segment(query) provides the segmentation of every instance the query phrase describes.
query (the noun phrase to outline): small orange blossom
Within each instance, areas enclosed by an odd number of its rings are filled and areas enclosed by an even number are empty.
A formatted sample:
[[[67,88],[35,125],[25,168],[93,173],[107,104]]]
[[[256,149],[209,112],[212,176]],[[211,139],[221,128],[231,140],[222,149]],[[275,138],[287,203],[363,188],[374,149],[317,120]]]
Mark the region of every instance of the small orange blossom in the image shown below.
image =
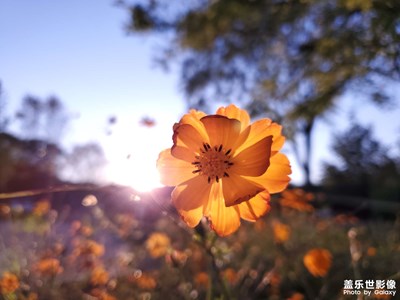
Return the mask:
[[[38,294],[34,292],[30,292],[27,297],[26,300],[37,300],[39,299]]]
[[[100,244],[93,240],[86,240],[79,244],[78,243],[78,247],[74,250],[73,254],[77,255],[75,256],[85,255],[97,257],[99,257],[103,255],[105,251],[105,247],[101,244]]]
[[[291,230],[289,226],[278,221],[276,221],[272,223],[273,229],[274,238],[275,242],[279,243],[283,243],[289,239],[291,232]]]
[[[90,283],[94,285],[104,285],[108,282],[109,278],[109,274],[108,273],[104,268],[103,266],[96,266],[92,271],[90,277]]]
[[[282,192],[282,197],[280,201],[280,203],[282,206],[291,208],[299,211],[306,212],[310,212],[314,211],[314,207],[310,204],[308,203],[314,199],[314,195],[312,193],[306,192],[301,189],[297,188],[290,190],[286,190]]]
[[[210,280],[209,275],[205,272],[200,272],[196,274],[194,280],[196,286],[199,287],[205,288],[205,289],[209,287],[210,282],[208,281]]]
[[[372,247],[368,247],[367,250],[367,256],[371,257],[376,256],[377,253],[377,249],[376,248],[371,246]]]
[[[232,268],[227,268],[222,272],[222,276],[229,284],[233,285],[237,282],[238,276],[237,272]]]
[[[12,293],[19,288],[20,285],[18,277],[14,274],[9,272],[4,272],[2,277],[0,279],[0,292],[3,294],[7,294]]]
[[[201,111],[192,110],[181,118],[180,122],[174,125],[173,144],[172,149],[167,149],[160,153],[157,166],[161,174],[161,183],[170,186],[176,186],[172,193],[172,201],[184,221],[191,227],[197,226],[204,215],[209,221],[212,229],[222,236],[229,235],[238,229],[241,218],[248,221],[255,221],[268,212],[270,208],[269,202],[271,193],[276,193],[285,189],[290,179],[291,168],[287,157],[279,151],[283,145],[285,140],[281,133],[281,126],[268,119],[262,119],[250,124],[250,117],[247,112],[233,105],[218,109],[215,115],[207,115]]]
[[[92,295],[95,299],[102,300],[117,300],[117,298],[111,295],[105,290],[99,289],[100,288],[95,288],[90,291],[91,297]]]
[[[36,264],[34,269],[39,273],[42,275],[54,276],[63,272],[63,268],[60,264],[59,260],[55,258],[45,258],[36,263]]]
[[[152,257],[157,258],[165,255],[170,247],[170,240],[168,236],[162,233],[156,232],[150,235],[150,236],[146,241],[146,248],[149,252]]]
[[[298,292],[293,293],[289,298],[285,299],[287,300],[304,300],[304,295]]]
[[[43,216],[48,213],[51,207],[49,200],[45,199],[38,201],[33,208],[32,213],[35,215],[40,217]]]
[[[156,288],[157,284],[156,279],[150,274],[144,273],[137,277],[131,277],[131,280],[136,283],[136,284],[140,289],[149,290]]]
[[[332,263],[332,257],[331,252],[325,249],[316,248],[307,252],[303,259],[303,262],[308,271],[315,277],[323,277],[326,275],[330,268]]]

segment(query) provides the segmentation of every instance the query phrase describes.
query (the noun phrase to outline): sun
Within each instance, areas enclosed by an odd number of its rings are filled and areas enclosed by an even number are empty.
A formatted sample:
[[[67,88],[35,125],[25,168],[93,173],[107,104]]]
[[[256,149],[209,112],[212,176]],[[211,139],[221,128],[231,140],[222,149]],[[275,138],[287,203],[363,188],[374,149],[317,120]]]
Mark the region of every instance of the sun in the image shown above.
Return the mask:
[[[147,154],[146,155],[142,154],[143,155],[138,155],[129,157],[124,160],[119,161],[112,164],[109,169],[109,174],[113,182],[124,185],[129,186],[140,192],[148,192],[154,189],[162,186],[159,180],[159,175],[155,165],[155,159],[151,155]]]
[[[109,163],[107,170],[107,178],[114,183],[129,186],[140,192],[148,192],[156,188],[164,186],[160,182],[160,178],[159,173],[156,167],[156,163],[159,153],[171,143],[171,139],[170,128],[163,127],[159,128],[136,127],[134,131],[119,131],[110,138],[106,153]]]

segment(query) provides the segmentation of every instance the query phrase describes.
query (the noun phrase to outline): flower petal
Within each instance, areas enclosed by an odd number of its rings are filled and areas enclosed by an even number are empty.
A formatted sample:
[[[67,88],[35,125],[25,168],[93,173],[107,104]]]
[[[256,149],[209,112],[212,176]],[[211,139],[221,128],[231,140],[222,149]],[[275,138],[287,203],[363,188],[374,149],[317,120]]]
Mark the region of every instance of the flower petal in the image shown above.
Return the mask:
[[[226,117],[218,115],[212,115],[201,118],[201,121],[204,125],[208,134],[211,147],[222,145],[227,149],[232,149],[236,142],[240,133],[241,124],[238,120],[234,119],[230,119]]]
[[[201,205],[200,207],[190,210],[178,210],[179,213],[182,219],[189,227],[193,228],[197,226],[201,220],[203,216],[203,208]]]
[[[179,211],[183,210],[188,211],[192,210],[207,204],[210,196],[211,184],[208,184],[206,177],[202,175],[196,175],[196,176],[185,182],[177,186],[173,191],[171,195],[172,201],[175,206]]]
[[[231,104],[226,107],[221,107],[215,112],[219,115],[222,115],[232,119],[236,119],[240,121],[241,123],[241,131],[245,130],[243,129],[249,126],[250,122],[250,117],[248,113],[244,110],[239,108],[233,104]]]
[[[270,161],[270,165],[266,172],[262,176],[256,177],[246,177],[247,179],[259,184],[263,186],[271,193],[276,193],[280,192],[286,188],[290,180],[291,168],[290,163],[288,159],[285,154],[279,153],[274,154],[276,155],[271,156]]]
[[[241,151],[246,148],[256,143],[262,139],[268,136],[273,136],[273,141],[271,149],[273,153],[280,150],[284,142],[284,139],[281,134],[282,126],[272,122],[270,119],[261,119],[250,125],[250,131],[247,135],[246,141],[239,146],[238,147],[237,151]]]
[[[199,133],[202,137],[207,137],[207,134],[204,126],[200,119],[206,115],[204,112],[192,109],[191,109],[189,113],[184,115],[181,119],[179,123],[174,126],[185,124],[187,124],[193,126]]]
[[[272,152],[278,152],[282,147],[285,141],[285,137],[281,135],[282,127],[282,126],[276,123],[272,123],[269,127],[267,131],[267,132],[273,136]]]
[[[188,163],[192,163],[195,159],[195,157],[197,153],[184,146],[178,146],[174,145],[171,149],[171,155],[177,159],[186,161]]]
[[[173,141],[175,146],[184,146],[190,149],[194,153],[199,151],[202,146],[203,142],[208,142],[208,137],[201,134],[200,133],[196,128],[191,125],[187,124],[180,124],[182,125],[174,126],[174,128]]]
[[[253,222],[257,220],[268,212],[269,212],[271,208],[270,203],[270,195],[267,191],[263,191],[258,194],[254,197],[247,201],[242,202],[238,206],[241,218],[247,221]]]
[[[235,205],[250,199],[260,192],[265,189],[259,185],[236,174],[232,173],[228,177],[224,177],[222,180],[223,194],[224,198],[224,202],[227,207]]]
[[[214,184],[211,193],[211,201],[207,207],[207,209],[204,214],[208,218],[211,227],[218,235],[222,236],[226,236],[232,233],[238,229],[240,225],[240,220],[239,211],[237,207],[238,206],[226,207],[224,202],[222,190],[221,183],[217,184]]]
[[[245,149],[232,158],[232,162],[235,164],[231,167],[231,171],[239,175],[250,176],[259,176],[265,173],[265,172],[269,166],[269,162],[270,158],[272,141],[272,136],[269,136],[262,139],[256,143],[249,147]]]
[[[165,185],[171,186],[175,186],[192,178],[197,175],[192,173],[193,169],[193,165],[185,161],[178,159],[171,155],[171,149],[166,149],[160,153],[157,162],[157,168],[160,173],[160,182]]]

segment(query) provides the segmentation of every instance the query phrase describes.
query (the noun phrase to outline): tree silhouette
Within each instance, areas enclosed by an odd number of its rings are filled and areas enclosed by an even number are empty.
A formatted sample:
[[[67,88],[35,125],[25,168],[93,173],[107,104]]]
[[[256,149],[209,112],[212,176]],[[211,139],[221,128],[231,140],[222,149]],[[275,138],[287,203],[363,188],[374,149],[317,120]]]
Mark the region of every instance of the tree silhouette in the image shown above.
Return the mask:
[[[2,83],[0,80],[0,133],[4,132],[8,126],[9,120],[8,116],[5,113],[5,108],[6,104],[3,95],[3,90]]]
[[[49,141],[55,143],[60,140],[70,119],[63,106],[62,102],[56,96],[51,96],[44,100],[34,96],[29,95],[24,97],[22,103],[21,108],[17,111],[16,116],[19,121],[22,135],[26,138],[35,138]]]
[[[21,107],[16,113],[17,117],[16,122],[20,122],[20,135],[14,135],[5,131],[0,131],[0,193],[20,191],[20,190],[41,189],[63,184],[65,179],[73,179],[74,182],[83,181],[87,183],[97,183],[97,176],[105,165],[106,160],[100,146],[94,143],[89,143],[81,145],[75,145],[71,152],[66,151],[59,145],[66,126],[70,119],[61,101],[53,96],[43,100],[33,96],[27,96],[23,99]],[[70,176],[72,172],[74,176]]]
[[[75,145],[70,152],[65,154],[63,157],[61,166],[62,170],[63,178],[65,178],[69,181],[77,181],[87,183],[92,183],[100,181],[102,179],[102,170],[105,166],[107,162],[102,148],[97,144],[93,142],[89,142],[81,145]]]
[[[381,86],[389,80],[398,80],[400,75],[400,3],[396,0],[316,0],[312,1],[292,0],[288,1],[242,0],[193,1],[184,8],[172,5],[163,0],[136,3],[129,8],[132,16],[129,29],[138,32],[163,34],[171,40],[161,56],[161,62],[168,65],[169,61],[178,61],[181,66],[181,81],[190,106],[195,106],[206,99],[228,99],[240,100],[248,104],[254,115],[267,113],[287,125],[287,135],[296,142],[296,135],[304,135],[305,157],[300,160],[306,176],[306,183],[310,185],[310,161],[312,145],[312,132],[317,120],[337,106],[339,97],[348,90],[356,90],[367,94],[374,103],[381,104],[387,102],[389,96]]]
[[[51,186],[60,183],[58,176],[58,160],[63,154],[62,150],[56,145],[43,140],[35,139],[24,140],[7,133],[0,133],[0,166],[0,192],[7,192],[30,189],[42,188]]]
[[[332,143],[332,149],[337,156],[339,163],[335,164],[325,163],[323,184],[328,187],[335,188],[343,193],[354,194],[367,197],[381,195],[385,190],[392,191],[394,194],[386,198],[393,199],[399,198],[400,186],[398,180],[400,172],[400,162],[399,158],[395,159],[389,156],[388,152],[389,150],[373,137],[371,128],[365,128],[358,124],[354,124],[351,128],[335,137]]]

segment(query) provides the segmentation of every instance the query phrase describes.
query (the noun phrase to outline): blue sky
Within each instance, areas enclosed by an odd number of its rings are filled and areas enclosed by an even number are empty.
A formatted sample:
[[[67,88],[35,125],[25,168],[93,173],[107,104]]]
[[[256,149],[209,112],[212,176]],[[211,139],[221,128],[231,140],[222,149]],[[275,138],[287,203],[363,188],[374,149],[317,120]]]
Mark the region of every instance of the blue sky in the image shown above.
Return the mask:
[[[94,141],[101,143],[110,162],[117,166],[107,175],[127,183],[122,177],[129,177],[133,163],[142,162],[140,168],[145,169],[153,168],[159,151],[171,144],[172,125],[184,111],[185,104],[178,92],[177,76],[166,74],[152,66],[152,53],[156,42],[147,38],[128,36],[124,28],[128,18],[127,12],[114,6],[109,0],[61,1],[42,0],[36,1],[7,0],[0,3],[0,79],[3,85],[7,112],[11,115],[19,106],[21,100],[27,93],[44,99],[51,95],[57,95],[63,102],[72,116],[80,116],[74,118],[65,137],[64,144],[73,144]],[[105,134],[106,121],[111,114],[117,116],[118,120],[110,137]],[[138,126],[140,118],[148,116],[157,120],[157,125],[151,129]],[[153,164],[148,168],[144,164],[145,159]],[[130,154],[133,161],[127,162],[126,157]],[[140,178],[142,174],[131,175]]]
[[[72,122],[64,141],[66,145],[91,141],[99,142],[103,147],[110,163],[114,165],[106,176],[126,184],[133,180],[148,180],[155,174],[154,165],[159,151],[171,144],[171,127],[186,110],[184,99],[178,88],[178,74],[166,73],[154,67],[152,60],[156,45],[163,41],[141,36],[128,35],[124,28],[128,18],[128,13],[122,9],[114,6],[112,0],[73,0],[65,1],[43,0],[1,0],[0,6],[0,78],[4,88],[7,112],[11,114],[19,107],[21,99],[28,94],[44,98],[56,94],[63,102],[71,115],[78,116]],[[347,127],[349,111],[353,111],[357,120],[364,124],[375,124],[375,135],[381,137],[391,146],[399,137],[400,125],[398,108],[390,111],[379,112],[371,105],[358,101],[344,101],[344,105],[325,122],[318,123],[315,135],[316,146],[314,160],[315,180],[320,175],[318,161],[322,159],[332,159],[328,145],[332,134]],[[112,114],[119,118],[111,136],[105,134],[106,121]],[[150,116],[158,122],[154,128],[146,128],[138,126],[140,119],[144,116]],[[299,182],[300,174],[293,161],[295,182]],[[133,159],[129,162],[125,159],[129,153]],[[148,176],[143,176],[144,172],[149,172]]]

